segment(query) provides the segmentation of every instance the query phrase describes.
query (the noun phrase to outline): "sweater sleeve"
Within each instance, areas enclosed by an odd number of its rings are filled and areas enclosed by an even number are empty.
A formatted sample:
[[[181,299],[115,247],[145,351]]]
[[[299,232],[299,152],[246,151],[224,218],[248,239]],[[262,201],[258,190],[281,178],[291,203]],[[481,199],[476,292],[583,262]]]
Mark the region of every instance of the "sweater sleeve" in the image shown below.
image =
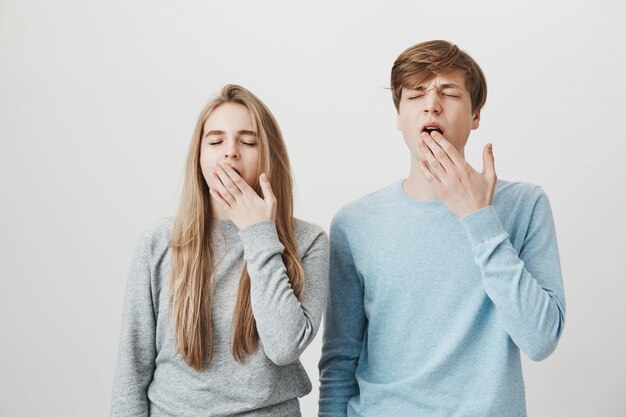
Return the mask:
[[[155,340],[156,325],[151,286],[150,246],[150,236],[145,232],[137,244],[131,265],[126,288],[119,349],[113,384],[111,410],[111,416],[149,416],[149,403],[147,395],[147,389],[153,377],[156,353]]]
[[[513,341],[531,359],[536,361],[543,360],[554,351],[564,327],[565,313],[565,299],[554,223],[548,199],[544,192],[537,186],[537,194],[524,241],[518,253],[509,240],[509,236],[503,228],[493,206],[486,207],[461,219],[472,246],[475,260],[481,271],[485,291],[496,307],[505,329]]]
[[[331,225],[330,240],[330,271],[329,300],[325,317],[322,355],[319,363],[320,375],[319,417],[346,416],[348,403],[351,398],[359,394],[359,389],[355,374],[363,344],[367,321],[364,310],[364,292],[361,279],[355,267],[348,240],[342,227],[340,219],[336,217]]]
[[[311,242],[301,258],[305,278],[304,291],[299,300],[293,292],[281,255],[285,247],[280,243],[274,221],[267,221],[252,225],[239,231],[239,235],[244,249],[244,260],[246,261],[251,283],[251,305],[262,346],[266,355],[271,361],[280,366],[295,362],[315,336],[319,328],[328,290],[328,238],[321,228],[315,228],[313,236],[309,235]]]

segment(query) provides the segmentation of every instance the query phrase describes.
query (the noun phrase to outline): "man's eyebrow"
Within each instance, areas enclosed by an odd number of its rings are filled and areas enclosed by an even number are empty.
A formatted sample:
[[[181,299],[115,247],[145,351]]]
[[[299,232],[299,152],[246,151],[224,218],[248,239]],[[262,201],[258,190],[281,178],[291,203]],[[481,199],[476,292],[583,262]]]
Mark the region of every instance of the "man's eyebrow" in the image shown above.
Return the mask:
[[[443,83],[445,84],[441,84],[440,88],[443,89],[457,88],[461,88],[461,86],[454,83]]]
[[[454,83],[445,83],[439,85],[434,88],[439,89],[449,89],[456,88],[460,90],[461,86]],[[417,91],[424,91],[427,89],[422,85],[418,85],[411,88],[410,89]]]

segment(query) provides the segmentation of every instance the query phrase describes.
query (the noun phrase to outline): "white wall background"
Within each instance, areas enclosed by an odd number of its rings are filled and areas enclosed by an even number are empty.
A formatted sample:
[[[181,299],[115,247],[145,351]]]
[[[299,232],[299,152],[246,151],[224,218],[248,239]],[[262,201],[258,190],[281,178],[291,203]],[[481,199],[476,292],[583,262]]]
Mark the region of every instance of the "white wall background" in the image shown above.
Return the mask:
[[[482,146],[492,140],[500,178],[540,183],[550,196],[556,220],[568,303],[567,326],[557,351],[543,363],[524,362],[530,416],[626,416],[626,289],[625,248],[626,177],[624,173],[626,6],[619,0],[486,2],[467,1],[343,2],[140,1],[0,0],[0,416],[106,416],[108,412],[126,277],[134,244],[141,230],[162,217],[173,214],[178,202],[185,154],[197,116],[208,98],[228,82],[240,83],[255,92],[272,109],[286,136],[297,184],[297,216],[327,227],[339,206],[408,174],[408,156],[395,125],[395,113],[387,86],[392,63],[403,49],[420,41],[439,38],[452,40],[475,57],[488,76],[489,94],[480,129],[472,134],[467,150],[468,161],[480,168]],[[317,415],[317,368],[322,343],[319,335],[302,358],[316,388],[301,402],[304,416]]]

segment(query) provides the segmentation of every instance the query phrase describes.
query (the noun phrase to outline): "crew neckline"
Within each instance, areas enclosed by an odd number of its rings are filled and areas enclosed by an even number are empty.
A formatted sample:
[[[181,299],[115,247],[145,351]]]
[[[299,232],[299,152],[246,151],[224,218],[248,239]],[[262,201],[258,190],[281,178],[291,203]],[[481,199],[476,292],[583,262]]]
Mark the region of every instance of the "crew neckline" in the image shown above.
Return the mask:
[[[403,201],[414,206],[421,207],[447,207],[443,201],[439,199],[429,200],[417,200],[412,198],[405,192],[403,188],[403,184],[408,178],[404,178],[398,181],[397,181],[394,187],[397,193]]]
[[[233,220],[225,219],[211,219],[212,225],[217,227],[224,232],[228,232],[229,233],[231,232],[238,233],[239,231],[238,227],[231,221]]]

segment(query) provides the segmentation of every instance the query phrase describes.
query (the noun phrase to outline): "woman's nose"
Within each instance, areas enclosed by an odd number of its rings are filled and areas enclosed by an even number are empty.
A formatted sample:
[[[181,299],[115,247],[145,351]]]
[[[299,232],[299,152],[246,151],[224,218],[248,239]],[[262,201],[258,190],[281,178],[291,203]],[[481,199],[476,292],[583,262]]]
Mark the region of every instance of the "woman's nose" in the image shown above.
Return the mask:
[[[238,148],[236,144],[230,144],[226,149],[226,151],[224,157],[226,159],[237,159],[239,156]]]

